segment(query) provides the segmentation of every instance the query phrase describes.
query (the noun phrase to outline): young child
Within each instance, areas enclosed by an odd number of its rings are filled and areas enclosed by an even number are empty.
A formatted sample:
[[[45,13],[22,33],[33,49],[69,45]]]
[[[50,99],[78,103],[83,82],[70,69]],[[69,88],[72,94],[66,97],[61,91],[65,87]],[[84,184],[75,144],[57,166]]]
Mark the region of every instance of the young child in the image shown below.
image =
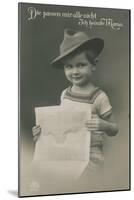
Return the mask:
[[[109,101],[107,94],[98,87],[95,86],[92,80],[96,67],[98,60],[98,56],[101,52],[104,46],[104,41],[100,38],[96,38],[90,39],[87,34],[81,31],[65,30],[64,33],[64,38],[62,43],[60,47],[60,55],[52,62],[52,66],[58,68],[64,69],[65,75],[68,80],[71,84],[71,86],[67,88],[62,92],[61,97],[61,105],[73,104],[73,106],[76,101],[77,106],[85,105],[91,105],[92,111],[92,119],[85,121],[85,126],[91,133],[91,142],[90,157],[90,161],[89,165],[94,168],[103,164],[104,159],[103,156],[103,137],[104,133],[110,136],[114,136],[117,134],[118,130],[116,123],[114,121],[112,111],[112,107]],[[36,142],[41,132],[41,128],[42,127],[38,126],[33,127],[33,133],[34,139]]]

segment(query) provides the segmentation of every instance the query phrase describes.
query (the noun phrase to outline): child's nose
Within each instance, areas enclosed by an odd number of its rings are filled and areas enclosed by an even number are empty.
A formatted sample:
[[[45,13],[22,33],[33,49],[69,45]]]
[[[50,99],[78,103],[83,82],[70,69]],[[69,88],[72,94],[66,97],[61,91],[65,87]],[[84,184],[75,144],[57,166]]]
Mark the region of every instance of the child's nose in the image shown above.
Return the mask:
[[[73,67],[73,74],[78,74],[79,72],[78,68],[77,67]]]

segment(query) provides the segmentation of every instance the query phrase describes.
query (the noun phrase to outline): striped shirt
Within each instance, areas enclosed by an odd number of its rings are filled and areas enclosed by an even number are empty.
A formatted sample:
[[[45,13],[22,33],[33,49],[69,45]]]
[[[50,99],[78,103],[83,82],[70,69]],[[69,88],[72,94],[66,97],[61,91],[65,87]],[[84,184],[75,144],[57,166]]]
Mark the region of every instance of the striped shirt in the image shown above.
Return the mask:
[[[87,109],[88,111],[90,105],[91,110],[93,114],[97,114],[99,117],[104,119],[106,117],[110,114],[112,113],[112,107],[109,101],[109,99],[105,92],[101,90],[101,89],[97,87],[91,92],[87,95],[83,94],[79,94],[71,91],[71,87],[69,87],[63,91],[61,95],[61,105],[65,105],[66,106],[68,104],[73,105],[72,108],[73,108],[75,101],[76,103],[76,105],[80,107],[84,105]],[[100,131],[93,131],[91,135],[90,154],[90,160],[89,165],[94,168],[102,164],[103,164],[104,160],[103,150],[104,136],[104,132]]]

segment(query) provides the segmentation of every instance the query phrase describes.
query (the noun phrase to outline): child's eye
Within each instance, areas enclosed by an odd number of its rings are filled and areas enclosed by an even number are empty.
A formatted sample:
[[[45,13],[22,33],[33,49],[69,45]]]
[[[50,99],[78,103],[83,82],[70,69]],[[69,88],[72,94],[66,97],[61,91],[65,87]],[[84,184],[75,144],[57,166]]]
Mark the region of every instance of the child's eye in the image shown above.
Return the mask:
[[[80,68],[82,68],[86,65],[84,63],[80,63],[78,66]]]
[[[71,69],[73,67],[70,65],[64,65],[64,68],[67,69]]]

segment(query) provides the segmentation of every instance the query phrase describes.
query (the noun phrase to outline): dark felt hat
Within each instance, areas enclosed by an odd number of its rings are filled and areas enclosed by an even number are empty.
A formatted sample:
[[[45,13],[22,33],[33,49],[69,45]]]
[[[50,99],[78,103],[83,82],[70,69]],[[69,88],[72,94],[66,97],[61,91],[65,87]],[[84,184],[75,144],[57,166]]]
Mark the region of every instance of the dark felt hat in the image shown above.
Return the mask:
[[[91,53],[91,55],[92,59],[96,58],[100,53],[102,50],[104,46],[104,40],[100,38],[90,38],[85,32],[81,31],[76,31],[68,29],[65,29],[64,34],[64,38],[60,46],[60,55],[51,62],[51,65],[58,68],[61,68],[61,61],[67,56],[73,53],[77,50],[83,49],[88,49]]]

